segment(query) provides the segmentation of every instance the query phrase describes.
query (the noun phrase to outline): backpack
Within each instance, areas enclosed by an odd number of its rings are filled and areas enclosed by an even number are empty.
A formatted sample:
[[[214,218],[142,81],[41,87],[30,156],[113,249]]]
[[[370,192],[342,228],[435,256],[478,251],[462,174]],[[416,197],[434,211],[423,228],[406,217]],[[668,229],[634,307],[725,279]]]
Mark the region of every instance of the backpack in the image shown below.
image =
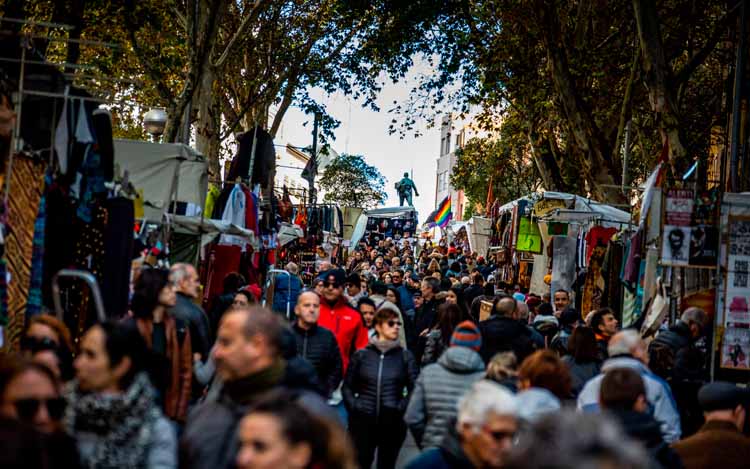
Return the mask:
[[[675,363],[675,349],[670,345],[662,341],[655,340],[650,343],[648,350],[649,358],[649,367],[651,371],[665,380],[670,381],[673,374]]]

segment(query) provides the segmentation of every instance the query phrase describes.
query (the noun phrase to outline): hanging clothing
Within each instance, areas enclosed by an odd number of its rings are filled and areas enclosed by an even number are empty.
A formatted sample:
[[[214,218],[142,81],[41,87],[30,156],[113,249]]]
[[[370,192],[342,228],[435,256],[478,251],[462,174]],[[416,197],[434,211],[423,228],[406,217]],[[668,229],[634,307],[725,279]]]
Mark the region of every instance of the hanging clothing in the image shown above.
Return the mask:
[[[107,222],[104,233],[104,259],[102,277],[102,294],[105,311],[110,318],[120,318],[126,315],[128,311],[128,306],[131,266],[133,256],[134,226],[135,220],[133,203],[130,199],[123,197],[111,198],[105,202],[105,209],[107,213]]]
[[[213,218],[213,214],[215,205],[220,195],[220,191],[216,185],[210,183],[208,191],[204,208],[204,212],[205,216]]]
[[[625,263],[622,280],[631,289],[635,289],[637,285],[638,281],[639,272],[645,234],[645,227],[640,227],[631,237],[628,252]]]
[[[246,197],[239,184],[235,184],[229,197],[221,219],[224,222],[232,224],[245,229],[246,209]],[[225,245],[236,245],[241,247],[243,252],[246,248],[247,240],[240,236],[222,234],[220,238],[220,244]]]
[[[40,199],[38,212],[34,227],[31,264],[30,282],[26,310],[27,319],[42,312],[43,303],[42,294],[44,249],[45,237],[46,207],[46,198],[44,192]],[[45,185],[50,185],[52,181],[52,175],[47,173],[45,177]]]
[[[100,171],[106,182],[114,180],[114,146],[112,126],[112,118],[109,110],[96,108],[91,114],[91,120],[96,141],[96,149],[100,158]]]
[[[238,138],[237,152],[231,163],[229,172],[227,176],[227,180],[234,181],[238,178],[246,179],[251,175],[251,185],[257,184],[266,187],[270,181],[271,171],[275,163],[276,154],[271,135],[260,127],[257,127],[242,134]],[[250,172],[250,161],[252,158],[253,142],[257,134],[257,142],[255,146],[255,154],[253,163],[252,174]]]
[[[70,140],[68,119],[69,121],[69,109],[68,100],[66,97],[63,101],[63,106],[58,124],[55,133],[55,143],[54,145],[57,156],[59,166],[61,174],[67,174],[68,170],[68,163]],[[66,86],[66,96],[69,89]]]
[[[251,191],[247,187],[243,185],[242,190],[245,195],[246,204],[245,219],[245,228],[254,232],[256,236],[259,236],[259,227],[258,220],[259,216],[258,209],[258,202],[256,194]]]
[[[594,248],[600,246],[606,247],[610,240],[617,232],[616,228],[599,226],[593,226],[588,232],[585,237],[586,243],[586,260],[587,266],[590,261]]]
[[[19,340],[25,321],[25,313],[31,277],[31,264],[35,227],[44,185],[46,162],[19,155],[15,155],[13,163],[13,170],[11,174],[11,189],[8,200],[8,224],[12,229],[5,238],[5,253],[11,280],[8,286],[8,304],[9,326],[6,337],[13,346]]]

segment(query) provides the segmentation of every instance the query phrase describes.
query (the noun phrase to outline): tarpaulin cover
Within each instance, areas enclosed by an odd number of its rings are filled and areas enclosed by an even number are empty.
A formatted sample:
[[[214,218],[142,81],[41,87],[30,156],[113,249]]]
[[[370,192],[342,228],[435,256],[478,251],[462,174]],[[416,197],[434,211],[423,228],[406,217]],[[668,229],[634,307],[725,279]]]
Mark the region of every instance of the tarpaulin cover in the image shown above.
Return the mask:
[[[122,176],[124,170],[128,170],[130,181],[137,190],[142,189],[144,194],[144,213],[146,218],[158,222],[174,191],[173,183],[175,171],[179,170],[177,188],[177,201],[193,204],[200,208],[204,207],[208,181],[208,164],[203,156],[187,145],[165,143],[161,144],[142,141],[114,139],[115,161]]]

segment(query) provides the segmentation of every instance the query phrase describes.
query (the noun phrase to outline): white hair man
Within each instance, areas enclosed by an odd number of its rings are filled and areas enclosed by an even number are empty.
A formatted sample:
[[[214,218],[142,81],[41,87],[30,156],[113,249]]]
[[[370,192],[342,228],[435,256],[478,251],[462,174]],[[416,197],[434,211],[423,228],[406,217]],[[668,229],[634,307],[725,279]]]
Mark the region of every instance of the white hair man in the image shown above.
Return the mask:
[[[602,373],[586,383],[578,397],[577,405],[579,409],[586,411],[599,411],[598,399],[604,374],[613,369],[622,368],[632,369],[640,375],[644,382],[646,390],[646,397],[655,419],[659,422],[664,440],[669,443],[679,440],[681,433],[680,417],[671,391],[667,383],[651,372],[647,366],[648,356],[645,344],[636,330],[628,329],[615,334],[610,340],[608,346],[609,359],[605,361],[602,367]]]
[[[507,460],[518,426],[518,406],[515,396],[505,388],[491,381],[482,380],[473,384],[469,391],[458,402],[458,415],[455,427],[446,437],[440,447],[429,449],[409,464],[406,468],[443,467],[502,467]]]
[[[184,263],[176,263],[170,270],[169,280],[174,284],[177,290],[177,302],[171,309],[171,314],[189,325],[190,335],[193,353],[200,355],[203,361],[207,360],[212,343],[212,333],[208,317],[201,307],[194,302],[199,298],[200,282],[197,271],[194,266]]]

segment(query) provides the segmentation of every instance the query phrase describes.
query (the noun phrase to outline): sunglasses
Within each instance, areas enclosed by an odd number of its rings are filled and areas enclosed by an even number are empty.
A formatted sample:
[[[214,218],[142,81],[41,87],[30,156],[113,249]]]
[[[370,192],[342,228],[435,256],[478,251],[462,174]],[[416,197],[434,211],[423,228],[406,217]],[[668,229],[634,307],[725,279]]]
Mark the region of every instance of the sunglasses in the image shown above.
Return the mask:
[[[54,397],[56,398],[43,399],[29,398],[17,400],[13,403],[20,420],[27,422],[32,422],[37,414],[39,410],[40,405],[44,405],[51,419],[57,421],[62,419],[67,403],[65,399],[61,397]]]
[[[20,343],[21,350],[34,352],[35,353],[39,351],[50,350],[57,350],[59,346],[55,341],[47,337],[38,338],[31,336],[22,337]]]
[[[325,288],[330,287],[335,288],[339,288],[340,286],[341,285],[336,282],[323,282],[323,287]]]
[[[403,324],[399,321],[395,320],[389,320],[388,322],[387,320],[387,325],[392,328],[398,326],[400,327]]]

